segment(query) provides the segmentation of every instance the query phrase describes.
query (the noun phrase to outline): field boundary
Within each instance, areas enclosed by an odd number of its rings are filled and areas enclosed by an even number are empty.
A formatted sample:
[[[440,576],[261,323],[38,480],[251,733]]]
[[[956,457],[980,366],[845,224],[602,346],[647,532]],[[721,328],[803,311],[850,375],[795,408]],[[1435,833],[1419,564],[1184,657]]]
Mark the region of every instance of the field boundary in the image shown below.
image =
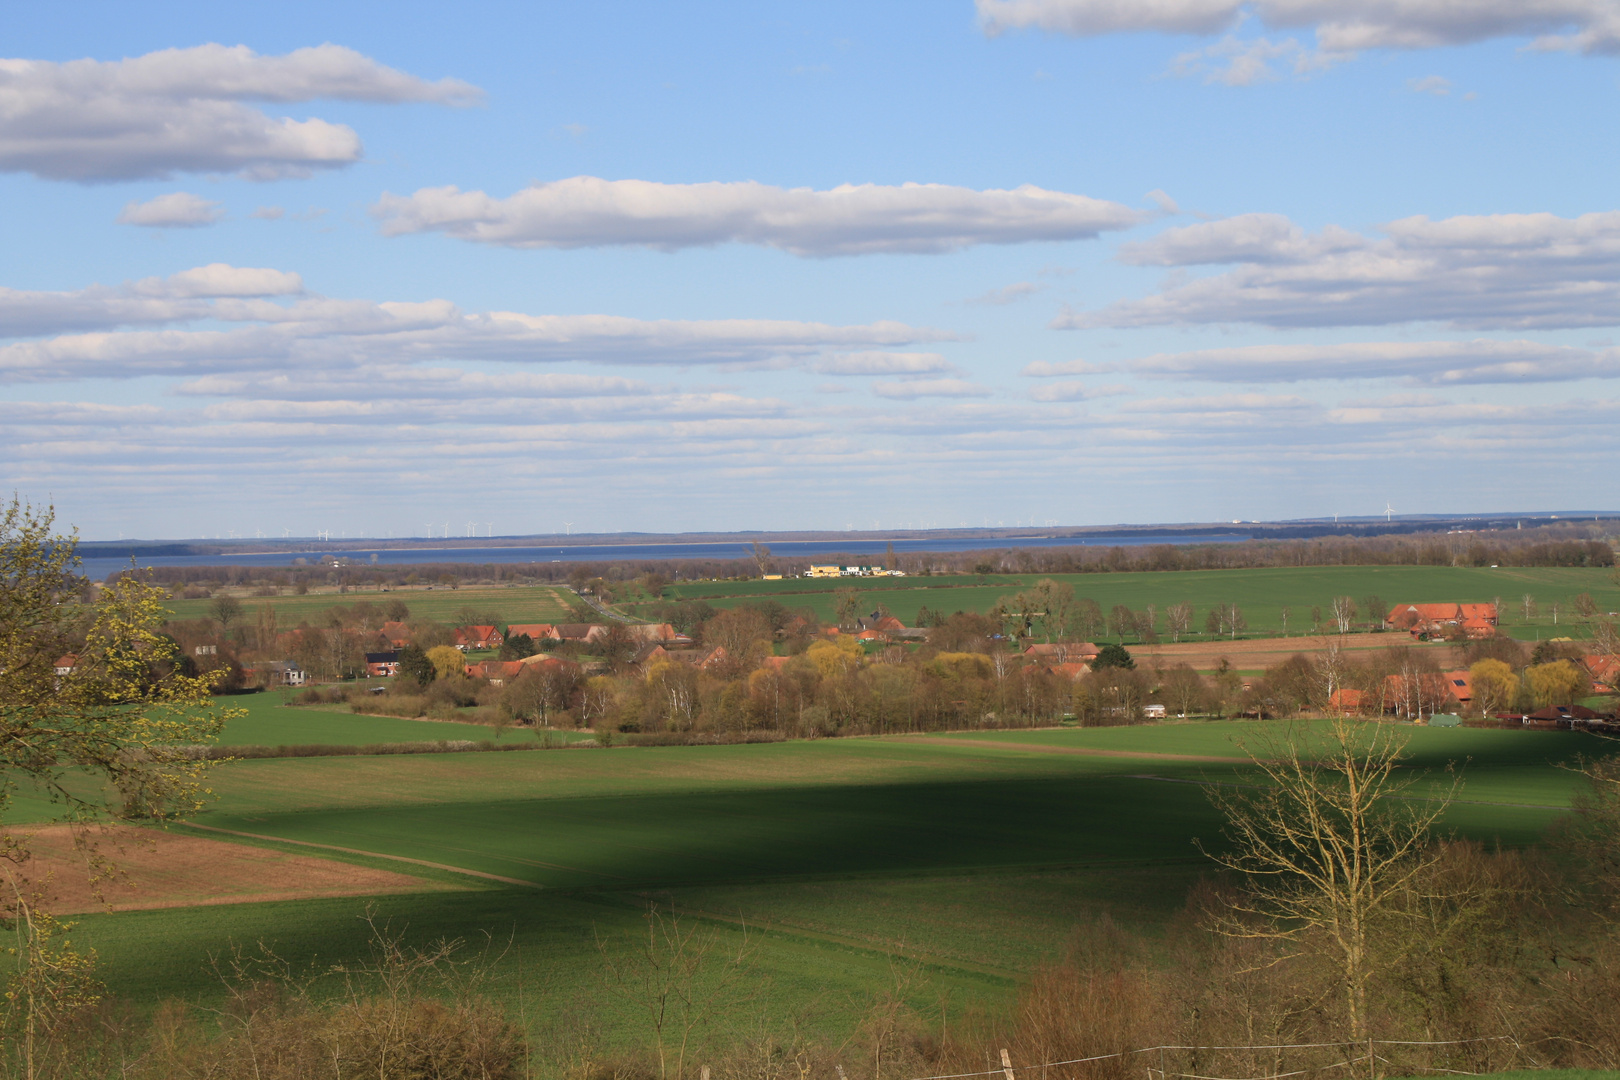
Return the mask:
[[[191,823],[186,823],[186,827],[216,833],[250,839],[320,849],[416,865],[538,890],[546,888],[536,883],[456,866],[419,859],[333,845]]]

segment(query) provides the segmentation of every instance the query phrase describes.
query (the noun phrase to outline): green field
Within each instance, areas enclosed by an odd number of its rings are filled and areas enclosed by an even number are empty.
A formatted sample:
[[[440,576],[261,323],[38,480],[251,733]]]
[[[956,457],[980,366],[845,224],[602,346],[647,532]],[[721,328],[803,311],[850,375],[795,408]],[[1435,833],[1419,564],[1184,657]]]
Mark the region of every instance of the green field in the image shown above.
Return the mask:
[[[1465,568],[1414,566],[1360,566],[1044,575],[1039,574],[826,580],[804,579],[679,583],[665,590],[670,599],[700,599],[718,608],[769,598],[794,609],[809,607],[825,622],[834,621],[835,590],[852,586],[862,594],[864,611],[881,602],[909,625],[923,605],[936,612],[987,611],[997,600],[1048,577],[1071,584],[1077,596],[1094,598],[1106,613],[1119,603],[1139,611],[1153,603],[1161,613],[1168,605],[1190,601],[1196,610],[1194,628],[1201,631],[1205,614],[1216,604],[1236,601],[1242,608],[1252,637],[1282,632],[1281,608],[1291,608],[1287,629],[1293,634],[1309,632],[1311,607],[1320,607],[1326,620],[1333,597],[1348,594],[1361,606],[1364,597],[1375,594],[1391,605],[1400,602],[1486,602],[1501,598],[1503,631],[1527,640],[1557,636],[1583,636],[1583,629],[1571,613],[1573,596],[1590,592],[1602,611],[1620,611],[1620,586],[1613,571],[1594,568]],[[1526,592],[1536,597],[1539,613],[1527,622],[1519,605]],[[1555,627],[1549,607],[1556,601],[1564,607]]]
[[[218,708],[245,711],[245,715],[229,721],[219,741],[224,746],[263,745],[362,745],[443,740],[481,740],[495,737],[489,727],[482,725],[352,714],[342,705],[322,707],[292,706],[287,703],[296,693],[287,690],[216,698]],[[506,738],[529,737],[526,733],[507,733]]]
[[[1254,737],[1253,724],[1211,723],[1124,728],[851,739],[738,746],[259,760],[224,764],[212,780],[220,798],[197,823],[256,835],[273,847],[292,840],[372,852],[329,856],[447,880],[455,871],[417,871],[386,856],[419,859],[527,883],[519,887],[464,876],[465,891],[379,897],[378,911],[418,939],[495,936],[504,954],[496,966],[505,994],[522,994],[537,1036],[586,1016],[635,1040],[642,1035],[632,1009],[606,989],[597,938],[619,950],[642,923],[639,912],[648,898],[676,904],[731,947],[749,941],[745,1022],[803,1015],[813,1031],[842,1039],[873,995],[893,982],[896,962],[917,966],[919,980],[909,992],[923,1008],[1001,1008],[1024,975],[1057,955],[1072,929],[1105,914],[1152,935],[1179,911],[1188,887],[1209,869],[1193,842],[1219,843],[1219,824],[1198,783],[1241,778],[1244,766],[1233,740]],[[84,916],[77,934],[99,950],[109,983],[140,1000],[218,995],[208,958],[263,939],[296,963],[326,964],[364,952],[361,900],[346,899]],[[1558,765],[1609,746],[1572,733],[1414,728],[1411,763],[1442,783],[1446,765],[1467,760],[1467,787],[1445,821],[1448,831],[1510,845],[1532,844],[1567,809],[1576,777]]]
[[[289,629],[305,619],[313,622],[332,607],[363,601],[378,605],[397,599],[408,606],[411,618],[451,623],[461,609],[470,608],[479,612],[499,615],[502,623],[552,623],[569,620],[575,598],[569,589],[559,586],[509,586],[446,588],[395,588],[385,592],[370,589],[353,590],[345,594],[330,592],[299,596],[290,594],[274,597],[239,596],[244,612],[240,621],[252,625],[261,607],[273,607],[280,627]],[[209,619],[211,599],[184,600],[177,596],[166,605],[177,619]]]

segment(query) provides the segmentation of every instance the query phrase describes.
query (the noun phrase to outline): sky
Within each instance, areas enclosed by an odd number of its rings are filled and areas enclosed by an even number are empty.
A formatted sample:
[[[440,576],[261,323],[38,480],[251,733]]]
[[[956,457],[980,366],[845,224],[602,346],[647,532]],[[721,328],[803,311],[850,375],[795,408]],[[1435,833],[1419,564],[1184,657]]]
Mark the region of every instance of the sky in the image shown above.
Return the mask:
[[[95,3],[14,7],[0,51],[0,482],[91,539],[859,529],[1284,519],[1328,515],[1617,509],[1612,472],[1620,450],[1620,1],[1607,0],[942,0],[872,3],[292,3],[269,5]]]

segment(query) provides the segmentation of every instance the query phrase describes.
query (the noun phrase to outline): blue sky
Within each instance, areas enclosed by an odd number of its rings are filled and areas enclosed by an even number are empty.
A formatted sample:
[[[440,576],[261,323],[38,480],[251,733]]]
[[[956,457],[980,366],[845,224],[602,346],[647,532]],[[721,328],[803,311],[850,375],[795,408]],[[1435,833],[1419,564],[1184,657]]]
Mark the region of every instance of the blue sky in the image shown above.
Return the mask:
[[[93,536],[422,535],[428,520],[492,522],[495,533],[821,528],[1281,518],[1325,514],[1610,508],[1620,370],[1620,218],[1613,119],[1620,87],[1620,11],[1611,0],[1167,0],[1151,6],[1072,0],[968,0],[964,3],[593,5],[85,5],[22,10],[8,21],[0,95],[0,454],[10,486]]]

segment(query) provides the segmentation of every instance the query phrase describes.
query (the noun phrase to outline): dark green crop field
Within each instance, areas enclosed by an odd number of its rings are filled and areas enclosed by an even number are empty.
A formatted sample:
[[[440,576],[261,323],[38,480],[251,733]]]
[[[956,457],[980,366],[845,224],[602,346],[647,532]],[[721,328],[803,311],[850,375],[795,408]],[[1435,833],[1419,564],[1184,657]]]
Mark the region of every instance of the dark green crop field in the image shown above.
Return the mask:
[[[640,1038],[638,1013],[604,981],[604,955],[625,956],[649,900],[681,909],[724,948],[746,948],[744,1007],[731,1024],[796,1017],[832,1038],[843,1038],[868,1004],[904,971],[918,1007],[1000,1008],[1030,971],[1058,956],[1072,931],[1105,915],[1153,934],[1177,917],[1188,889],[1209,867],[1194,843],[1220,845],[1220,823],[1199,785],[1206,781],[1248,782],[1239,742],[1261,734],[1254,723],[1209,723],[1114,729],[984,733],[735,746],[260,760],[228,763],[214,774],[218,800],[196,823],[249,836],[196,833],[463,882],[464,890],[378,897],[376,911],[419,942],[445,936],[494,945],[496,991],[520,1002],[539,1036],[588,1021]],[[262,940],[296,965],[319,967],[365,953],[364,899],[349,898],[86,915],[74,934],[98,949],[110,985],[147,1003],[169,996],[218,997],[209,959]],[[1509,845],[1533,844],[1567,809],[1577,778],[1561,765],[1610,746],[1573,733],[1413,728],[1409,751],[1423,790],[1445,784],[1448,765],[1465,766],[1466,785],[1445,823],[1456,834]]]
[[[1620,611],[1620,586],[1611,570],[1562,568],[1464,568],[1416,566],[1367,566],[1244,569],[1206,571],[1105,573],[1064,575],[989,575],[982,579],[967,576],[678,583],[665,591],[672,599],[700,599],[718,608],[767,598],[795,609],[808,606],[824,621],[834,620],[834,591],[850,586],[862,594],[863,611],[881,602],[910,626],[921,606],[937,612],[986,611],[999,599],[1048,577],[1071,584],[1077,596],[1094,598],[1106,612],[1119,603],[1140,611],[1152,603],[1161,612],[1169,605],[1189,601],[1196,610],[1195,629],[1201,629],[1204,616],[1213,605],[1234,601],[1242,608],[1252,636],[1268,636],[1282,632],[1282,607],[1291,608],[1287,628],[1292,635],[1310,631],[1311,607],[1320,607],[1325,620],[1335,596],[1350,595],[1360,607],[1370,594],[1387,602],[1488,602],[1501,599],[1503,631],[1525,639],[1583,635],[1584,630],[1572,612],[1574,596],[1589,592],[1602,612]],[[1536,614],[1525,619],[1521,600],[1528,593],[1536,599]],[[1556,602],[1562,609],[1555,625],[1550,607]]]

